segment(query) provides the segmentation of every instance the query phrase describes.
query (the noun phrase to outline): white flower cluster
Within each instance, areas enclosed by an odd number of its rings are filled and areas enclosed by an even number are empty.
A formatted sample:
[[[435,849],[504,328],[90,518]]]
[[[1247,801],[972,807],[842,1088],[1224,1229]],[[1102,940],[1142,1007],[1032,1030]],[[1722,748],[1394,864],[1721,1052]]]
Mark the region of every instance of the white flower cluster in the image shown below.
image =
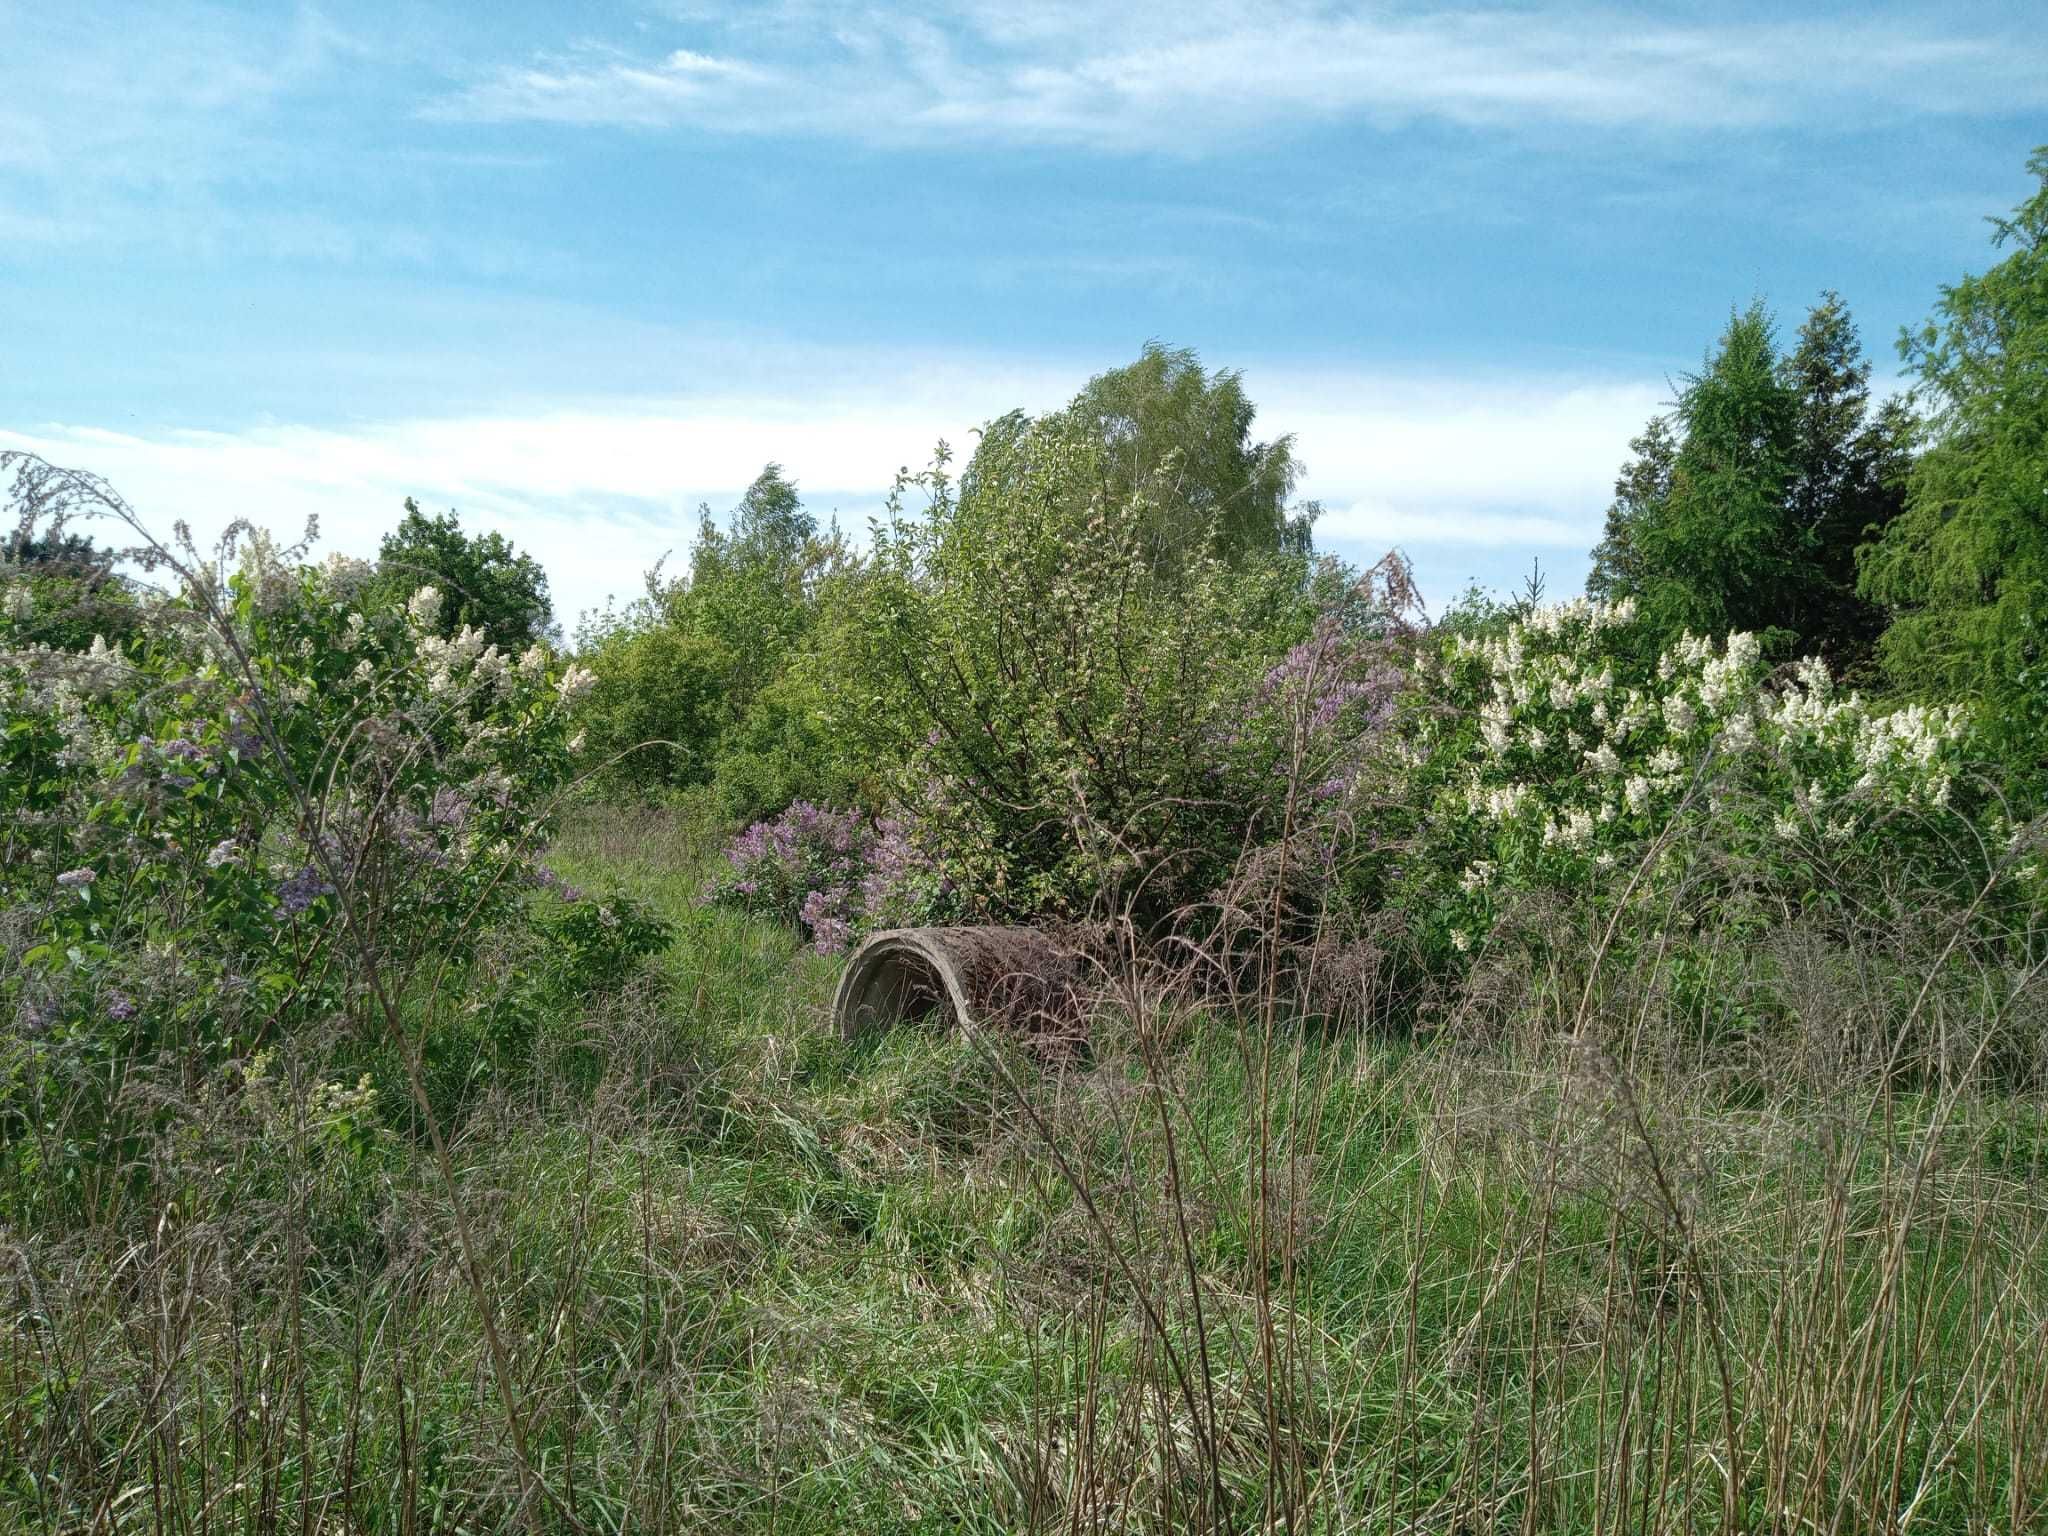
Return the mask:
[[[594,672],[580,665],[571,665],[558,682],[558,694],[563,703],[571,703],[588,693],[598,680]]]
[[[1738,632],[1719,642],[1687,634],[1666,652],[1640,688],[1617,680],[1628,650],[1613,643],[1635,619],[1632,606],[1580,600],[1536,611],[1494,637],[1461,638],[1427,665],[1431,693],[1451,708],[1428,714],[1419,730],[1424,757],[1455,749],[1475,721],[1478,739],[1462,764],[1450,763],[1450,800],[1439,803],[1440,826],[1463,848],[1477,839],[1488,854],[1464,861],[1458,888],[1481,936],[1495,895],[1518,885],[1550,884],[1625,863],[1676,815],[1762,815],[1757,835],[1791,841],[1811,835],[1837,844],[1855,835],[1873,814],[1908,806],[1946,807],[1965,741],[1963,712],[1917,706],[1876,714],[1856,695],[1838,696],[1824,664],[1810,659],[1780,689],[1766,687],[1758,637]]]
[[[375,573],[375,567],[371,562],[335,552],[326,556],[321,568],[321,577],[330,595],[341,602],[353,601],[367,588]]]
[[[1858,694],[1839,695],[1823,664],[1810,660],[1800,663],[1794,680],[1760,710],[1765,731],[1775,736],[1779,754],[1788,760],[1816,759],[1823,770],[1835,766],[1837,798],[1847,806],[1866,804],[1926,807],[1947,806],[1967,728],[1966,714],[1957,706],[1931,708],[1917,704],[1873,714]],[[1819,781],[1809,778],[1808,801],[1820,803]],[[1839,820],[1830,828],[1846,828]]]
[[[443,696],[466,686],[495,688],[502,693],[512,680],[512,666],[496,645],[487,642],[483,630],[467,624],[453,637],[445,638],[430,634],[420,637],[417,654],[426,669],[428,693]]]
[[[1456,641],[1446,670],[1447,680],[1476,690],[1481,757],[1467,766],[1463,798],[1467,813],[1503,825],[1530,811],[1539,847],[1588,852],[1596,841],[1595,829],[1649,813],[1656,804],[1683,790],[1689,780],[1688,759],[1709,744],[1743,746],[1755,740],[1751,714],[1759,655],[1755,636],[1735,634],[1724,647],[1687,635],[1659,662],[1660,693],[1621,687],[1600,639],[1633,623],[1634,605],[1577,600],[1536,611],[1495,638]],[[1567,750],[1561,761],[1546,758],[1559,745]]]

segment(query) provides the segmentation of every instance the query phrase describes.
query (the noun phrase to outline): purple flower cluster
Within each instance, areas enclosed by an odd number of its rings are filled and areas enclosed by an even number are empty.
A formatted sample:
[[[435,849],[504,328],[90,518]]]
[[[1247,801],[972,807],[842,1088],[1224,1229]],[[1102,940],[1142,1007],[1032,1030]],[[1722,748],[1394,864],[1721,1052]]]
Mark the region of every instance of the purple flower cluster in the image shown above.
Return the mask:
[[[429,816],[429,824],[436,827],[445,827],[458,832],[465,827],[471,812],[471,805],[467,797],[454,787],[445,785],[436,789]]]
[[[316,867],[309,864],[302,867],[280,884],[277,899],[278,914],[281,918],[302,915],[320,897],[333,894],[334,888],[320,873]]]
[[[1362,644],[1347,632],[1335,614],[1325,614],[1310,637],[1297,645],[1262,678],[1251,700],[1256,711],[1278,703],[1302,710],[1307,729],[1313,734],[1331,731],[1349,707],[1362,700],[1374,701],[1363,728],[1370,729],[1382,723],[1392,693],[1402,674],[1381,655],[1381,647],[1370,642]]]
[[[582,900],[582,892],[551,868],[541,865],[532,870],[526,878],[533,887],[549,891],[566,904],[576,904]]]
[[[1407,676],[1383,636],[1359,634],[1332,611],[1319,620],[1313,632],[1267,671],[1252,692],[1247,720],[1264,719],[1279,729],[1283,740],[1299,729],[1305,732],[1316,764],[1316,777],[1308,792],[1314,802],[1326,804],[1343,799],[1352,788],[1372,743],[1390,724]],[[1229,738],[1233,747],[1245,741],[1249,731],[1239,730]],[[1273,764],[1275,774],[1284,775],[1290,770],[1285,762]]]
[[[726,848],[724,868],[707,887],[705,899],[776,917],[800,927],[818,953],[837,953],[870,928],[916,922],[945,888],[930,858],[919,848],[909,823],[891,818],[875,823],[858,811],[836,811],[799,800],[775,819],[751,825]]]

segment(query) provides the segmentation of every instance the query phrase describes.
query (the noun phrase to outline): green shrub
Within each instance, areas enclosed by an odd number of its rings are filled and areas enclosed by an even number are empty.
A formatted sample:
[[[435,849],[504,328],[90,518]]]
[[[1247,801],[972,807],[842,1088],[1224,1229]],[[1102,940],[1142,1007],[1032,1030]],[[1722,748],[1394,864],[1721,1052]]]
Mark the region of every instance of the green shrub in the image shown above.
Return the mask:
[[[1307,557],[1277,554],[1227,565],[1197,528],[1177,561],[1162,560],[1154,538],[1154,483],[1120,500],[1102,497],[1101,442],[1055,417],[985,443],[965,492],[957,496],[943,463],[905,482],[875,537],[874,568],[861,593],[849,677],[837,700],[847,732],[874,741],[879,758],[896,763],[891,795],[913,809],[968,896],[990,915],[1077,913],[1101,905],[1155,919],[1215,888],[1246,845],[1274,832],[1279,747],[1270,733],[1247,729],[1246,705],[1272,661],[1307,634],[1315,618]],[[905,510],[908,490],[925,492],[921,508]]]
[[[1961,709],[1875,708],[1858,694],[1838,694],[1825,666],[1811,659],[1767,678],[1755,636],[1734,634],[1722,645],[1688,635],[1643,671],[1633,605],[1580,601],[1532,610],[1494,634],[1457,635],[1425,658],[1407,733],[1419,846],[1401,895],[1439,955],[1480,945],[1509,904],[1532,892],[1584,895],[1632,885],[1654,927],[1721,909],[1738,893],[1784,915],[1852,870],[1867,899],[1907,903],[1934,893],[1966,902],[1999,864],[2016,829],[1975,791],[1969,724]],[[1700,848],[1713,849],[1719,872],[1713,879],[1692,878]],[[2010,872],[2023,888],[2038,884],[2038,871],[2022,863]]]
[[[664,624],[618,630],[584,653],[584,663],[597,679],[577,711],[588,757],[609,786],[631,797],[706,782],[714,770],[718,742],[732,720],[726,685],[734,665],[730,653],[717,640]]]

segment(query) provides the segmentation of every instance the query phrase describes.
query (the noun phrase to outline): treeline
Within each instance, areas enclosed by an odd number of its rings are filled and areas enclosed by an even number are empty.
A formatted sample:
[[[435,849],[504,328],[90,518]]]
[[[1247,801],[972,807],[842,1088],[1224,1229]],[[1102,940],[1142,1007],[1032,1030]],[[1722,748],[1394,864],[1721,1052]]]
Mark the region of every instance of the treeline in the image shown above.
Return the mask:
[[[2041,187],[1994,230],[1999,262],[1942,290],[1926,323],[1899,339],[1909,393],[1881,400],[1872,393],[1873,366],[1841,297],[1826,293],[1787,342],[1761,302],[1737,311],[1699,368],[1631,445],[1586,582],[1589,595],[1638,605],[1638,642],[1652,658],[1685,634],[1757,633],[1767,658],[1822,657],[1839,678],[1898,699],[1967,705],[2010,772],[2038,784],[2048,713],[2048,172],[2048,151],[2029,162]],[[686,792],[730,819],[760,815],[798,798],[842,800],[873,786],[874,697],[858,700],[850,720],[840,693],[862,687],[853,637],[889,561],[889,527],[876,554],[858,558],[836,529],[820,530],[777,465],[768,467],[721,530],[707,513],[685,576],[651,577],[646,599],[585,633],[583,649],[602,679],[589,717],[593,748],[621,756],[614,778],[622,788]],[[1252,408],[1235,373],[1205,373],[1192,353],[1152,346],[1137,363],[1098,376],[1064,410],[1036,423],[1017,413],[989,425],[954,488],[945,461],[901,488],[958,497],[947,524],[968,527],[1020,496],[1146,502],[1133,532],[1152,579],[1213,560],[1241,574],[1282,569],[1288,580],[1342,587],[1343,574],[1307,558],[1316,507],[1292,501],[1297,469],[1288,438],[1254,441]],[[1053,486],[1042,457],[1055,441],[1087,457],[1086,472]],[[1080,526],[1069,556],[1076,566],[1115,557]],[[1484,603],[1445,616],[1452,625],[1477,622]]]
[[[682,571],[653,570],[636,602],[584,619],[572,649],[597,682],[579,709],[586,773],[613,794],[671,800],[712,826],[741,826],[799,804],[911,819],[944,846],[945,882],[997,911],[1071,910],[1135,880],[1165,904],[1207,888],[1261,817],[1251,757],[1278,751],[1279,721],[1253,746],[1267,675],[1325,632],[1382,637],[1414,630],[1418,617],[1398,559],[1368,579],[1312,547],[1317,506],[1299,500],[1292,440],[1260,440],[1240,376],[1156,344],[1131,365],[1096,376],[1061,411],[989,422],[963,466],[942,446],[926,470],[904,474],[867,542],[820,524],[780,466],[770,464],[723,520],[706,507]],[[1618,646],[1624,673],[1648,678],[1686,636],[1754,635],[1764,665],[1815,657],[1835,681],[1887,705],[1957,706],[2004,793],[2030,802],[2048,771],[2048,149],[2029,161],[2035,192],[1994,228],[1995,265],[1940,290],[1927,321],[1899,338],[1908,393],[1880,400],[1855,322],[1837,294],[1825,293],[1790,337],[1760,302],[1738,310],[1674,400],[1630,445],[1585,586],[1594,599],[1632,615]],[[470,629],[510,655],[558,633],[540,565],[495,533],[474,534],[409,502],[361,599],[367,611],[399,607],[423,583],[447,595],[436,624],[448,640]],[[76,531],[23,524],[5,548],[26,637],[68,647],[133,631],[126,588]],[[1438,635],[1495,636],[1529,610],[1474,595],[1437,618]]]

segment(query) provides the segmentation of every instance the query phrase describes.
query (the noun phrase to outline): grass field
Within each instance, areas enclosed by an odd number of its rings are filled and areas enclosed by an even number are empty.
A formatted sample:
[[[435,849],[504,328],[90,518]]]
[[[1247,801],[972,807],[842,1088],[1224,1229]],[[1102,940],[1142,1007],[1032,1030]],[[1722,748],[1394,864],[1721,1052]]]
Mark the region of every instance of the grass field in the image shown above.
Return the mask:
[[[1416,1031],[1319,1031],[1130,996],[1104,1009],[1086,1062],[1049,1069],[1012,1044],[907,1029],[848,1045],[824,1016],[837,969],[776,928],[697,905],[704,852],[660,815],[602,812],[577,823],[555,854],[571,881],[632,891],[680,926],[659,967],[580,1016],[543,1020],[524,1071],[487,1075],[450,1144],[454,1195],[402,1133],[357,1131],[313,1041],[276,1054],[261,1093],[138,1077],[135,1092],[178,1100],[172,1130],[9,1195],[34,1225],[5,1234],[0,1376],[0,1522],[27,1530],[571,1530],[2022,1531],[2048,1522],[2048,1109],[1969,1060],[1906,1081],[1841,1044],[1992,1008],[2038,1030],[2037,997],[1912,988],[1818,937],[1787,935],[1772,963],[1813,969],[1809,1007],[1771,1048],[1700,1044],[1655,976],[1525,975]],[[478,1258],[464,1273],[458,1217]]]

